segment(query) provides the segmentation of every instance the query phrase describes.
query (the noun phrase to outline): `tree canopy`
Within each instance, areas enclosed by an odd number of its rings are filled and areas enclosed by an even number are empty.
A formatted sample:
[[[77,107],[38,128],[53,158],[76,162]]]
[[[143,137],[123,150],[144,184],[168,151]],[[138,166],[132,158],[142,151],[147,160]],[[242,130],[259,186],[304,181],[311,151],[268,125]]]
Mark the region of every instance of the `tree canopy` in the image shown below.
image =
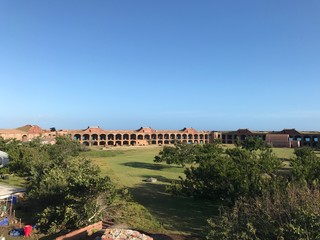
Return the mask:
[[[116,197],[116,190],[109,177],[100,177],[100,169],[94,165],[87,159],[79,157],[80,152],[84,150],[80,143],[72,140],[68,137],[58,136],[54,145],[49,145],[41,144],[38,139],[25,143],[14,140],[8,140],[0,139],[0,149],[6,151],[9,155],[10,161],[9,170],[22,176],[27,176],[29,180],[27,185],[26,196],[26,204],[31,206],[38,225],[42,231],[56,232],[65,229],[72,229],[86,225],[100,219],[105,214],[107,209]]]
[[[258,151],[248,150],[244,148],[237,147],[232,149],[223,149],[219,143],[200,145],[191,145],[179,143],[172,147],[165,147],[155,158],[155,162],[165,162],[169,164],[173,163],[182,165],[189,164],[190,166],[185,165],[185,177],[180,177],[180,181],[170,187],[171,191],[174,193],[197,197],[201,198],[218,199],[233,201],[240,196],[254,196],[261,193],[266,184],[268,184],[269,178],[274,178],[276,171],[280,168],[281,163],[272,152],[270,149],[264,148]]]

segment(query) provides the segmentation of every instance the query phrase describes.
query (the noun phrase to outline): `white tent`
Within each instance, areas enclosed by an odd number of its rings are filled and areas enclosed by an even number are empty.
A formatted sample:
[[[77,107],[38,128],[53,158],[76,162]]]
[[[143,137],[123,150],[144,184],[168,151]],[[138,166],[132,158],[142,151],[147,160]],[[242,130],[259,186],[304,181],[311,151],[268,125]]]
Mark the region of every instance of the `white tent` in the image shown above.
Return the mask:
[[[5,166],[9,164],[9,158],[8,154],[2,151],[0,151],[0,168]]]

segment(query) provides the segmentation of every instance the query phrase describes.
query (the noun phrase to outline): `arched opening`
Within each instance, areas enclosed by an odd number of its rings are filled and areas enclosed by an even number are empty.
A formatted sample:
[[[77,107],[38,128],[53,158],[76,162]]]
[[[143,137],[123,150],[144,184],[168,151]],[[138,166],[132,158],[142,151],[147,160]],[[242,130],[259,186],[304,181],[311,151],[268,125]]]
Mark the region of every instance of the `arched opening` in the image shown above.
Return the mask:
[[[138,136],[138,140],[143,140],[143,135],[139,134]]]
[[[171,140],[170,142],[171,144],[175,144],[175,140]]]
[[[192,140],[188,140],[188,144],[192,144]]]
[[[165,140],[164,143],[165,144],[169,144],[169,140]]]
[[[99,145],[101,146],[105,146],[106,144],[106,142],[104,141],[100,141]]]
[[[163,139],[163,134],[158,134],[158,139]]]
[[[104,140],[105,142],[106,138],[106,134],[100,134],[100,140]]]
[[[123,145],[129,145],[129,141],[125,141],[124,140]]]
[[[179,141],[181,138],[181,134],[177,134],[176,137]]]
[[[91,140],[95,140],[94,141],[98,140],[98,135],[96,134],[92,134],[91,136]]]
[[[156,139],[156,134],[152,134],[151,137],[152,139]]]
[[[150,143],[152,144],[156,144],[156,141],[154,140]]]
[[[175,139],[175,134],[171,134],[170,137],[170,139]]]
[[[23,143],[24,142],[28,141],[28,139],[27,135],[23,135],[22,138]]]
[[[150,140],[150,135],[148,134],[145,135],[145,140]]]
[[[245,135],[241,135],[240,140],[243,141],[247,138],[246,137]]]
[[[182,137],[182,139],[187,139],[187,135],[185,134],[183,134]]]
[[[95,140],[92,144],[93,146],[97,146],[98,144],[97,140],[96,142]]]
[[[129,140],[129,134],[124,134],[123,137],[124,140]]]
[[[116,141],[116,146],[121,146],[121,141]]]
[[[112,141],[108,141],[108,145],[111,146],[115,145],[114,144],[114,142]]]
[[[132,140],[136,140],[136,134],[131,134],[130,137],[131,141]],[[136,141],[132,141],[134,142]],[[132,143],[131,145],[133,145]]]
[[[114,140],[114,134],[108,134],[108,140]],[[109,144],[108,143],[108,145],[109,145]]]
[[[134,146],[135,144],[136,146],[136,141],[131,141],[130,144]]]
[[[89,139],[89,134],[84,134],[82,137],[83,142],[84,141],[88,141]]]
[[[81,140],[81,135],[79,134],[75,134],[73,138],[74,140],[79,141]]]
[[[195,140],[194,143],[197,144],[198,144],[198,140]]]
[[[204,137],[203,133],[202,135],[201,133],[199,136],[200,139],[203,139]]]
[[[209,139],[209,135],[207,134],[205,134],[205,139]]]
[[[116,140],[122,140],[122,135],[120,134],[116,134]]]
[[[188,137],[188,139],[193,139],[193,135],[191,134],[189,134]]]
[[[83,141],[83,145],[88,146],[90,145],[89,142],[85,141],[84,143]]]
[[[169,139],[169,134],[164,134],[164,139]]]
[[[161,141],[160,139],[158,142],[159,145],[162,145],[163,143],[162,139]]]
[[[198,139],[198,134],[195,134],[194,137],[194,139]]]

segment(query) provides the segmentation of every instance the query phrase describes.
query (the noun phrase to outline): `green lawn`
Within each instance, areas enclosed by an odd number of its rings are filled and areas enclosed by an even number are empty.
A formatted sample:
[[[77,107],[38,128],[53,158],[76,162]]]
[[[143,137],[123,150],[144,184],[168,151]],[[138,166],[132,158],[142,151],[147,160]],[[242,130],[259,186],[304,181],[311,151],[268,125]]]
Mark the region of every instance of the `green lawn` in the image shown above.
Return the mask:
[[[117,147],[106,150],[95,148],[90,151],[82,153],[100,167],[102,172],[101,174],[110,176],[115,183],[120,187],[128,188],[133,196],[134,200],[146,208],[161,224],[165,229],[167,233],[193,234],[197,234],[203,237],[205,234],[207,226],[206,219],[210,218],[218,213],[218,203],[175,196],[172,196],[165,191],[166,186],[173,180],[178,179],[179,176],[183,176],[183,168],[165,164],[153,163],[154,156],[158,154],[162,147],[151,146],[149,147]],[[278,148],[273,150],[278,157],[283,159],[285,164],[283,171],[287,172],[289,168],[289,160],[293,155],[293,149]],[[9,179],[0,181],[15,186],[24,186],[24,179],[11,175]],[[150,183],[143,181],[149,177],[154,177],[159,180],[155,183]],[[140,211],[138,206],[133,206],[133,209]],[[149,220],[141,219],[141,222]],[[229,148],[234,146],[225,145]],[[147,227],[142,230],[148,231]]]
[[[26,183],[25,179],[16,175],[12,174],[7,174],[5,179],[0,179],[0,183],[3,184],[4,184],[16,187],[23,188],[24,188]]]
[[[193,233],[202,234],[207,225],[205,220],[218,212],[218,203],[200,200],[195,200],[191,198],[187,198],[172,196],[165,191],[166,186],[173,180],[178,179],[179,176],[183,176],[183,168],[165,164],[153,163],[154,156],[158,154],[162,147],[154,146],[151,147],[133,147],[123,148],[119,147],[106,150],[99,150],[95,149],[84,154],[102,168],[102,175],[108,175],[121,187],[125,187],[129,188],[131,193],[136,201],[146,207],[150,212],[169,232],[182,233]],[[284,160],[284,171],[288,166],[288,161],[293,155],[293,149],[277,148],[272,149],[276,155]],[[158,183],[148,183],[143,180],[149,177],[154,177],[158,179]],[[228,148],[233,146],[226,145]]]
[[[154,156],[158,154],[161,149],[160,147],[147,147],[143,148],[135,148],[129,149],[118,148],[119,150],[90,151],[84,154],[102,168],[102,174],[109,175],[120,187],[128,187],[135,200],[139,203],[146,207],[149,211],[164,227],[169,233],[198,234],[203,234],[207,226],[206,219],[216,214],[218,210],[217,203],[189,198],[173,196],[165,192],[166,186],[173,180],[183,175],[183,169],[179,167],[156,163],[153,162]],[[148,183],[143,180],[149,177],[154,177],[159,180],[155,183]]]

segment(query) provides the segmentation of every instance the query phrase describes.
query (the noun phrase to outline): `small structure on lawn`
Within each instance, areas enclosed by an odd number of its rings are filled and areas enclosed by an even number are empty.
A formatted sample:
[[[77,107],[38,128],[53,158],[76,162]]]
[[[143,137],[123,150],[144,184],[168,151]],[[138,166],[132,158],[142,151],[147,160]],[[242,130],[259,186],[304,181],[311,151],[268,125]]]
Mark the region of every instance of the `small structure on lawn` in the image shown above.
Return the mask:
[[[0,151],[0,168],[1,168],[9,164],[9,158],[8,154],[2,151]]]
[[[145,182],[149,182],[153,183],[157,182],[157,178],[152,177],[148,177],[150,178],[145,179]]]

